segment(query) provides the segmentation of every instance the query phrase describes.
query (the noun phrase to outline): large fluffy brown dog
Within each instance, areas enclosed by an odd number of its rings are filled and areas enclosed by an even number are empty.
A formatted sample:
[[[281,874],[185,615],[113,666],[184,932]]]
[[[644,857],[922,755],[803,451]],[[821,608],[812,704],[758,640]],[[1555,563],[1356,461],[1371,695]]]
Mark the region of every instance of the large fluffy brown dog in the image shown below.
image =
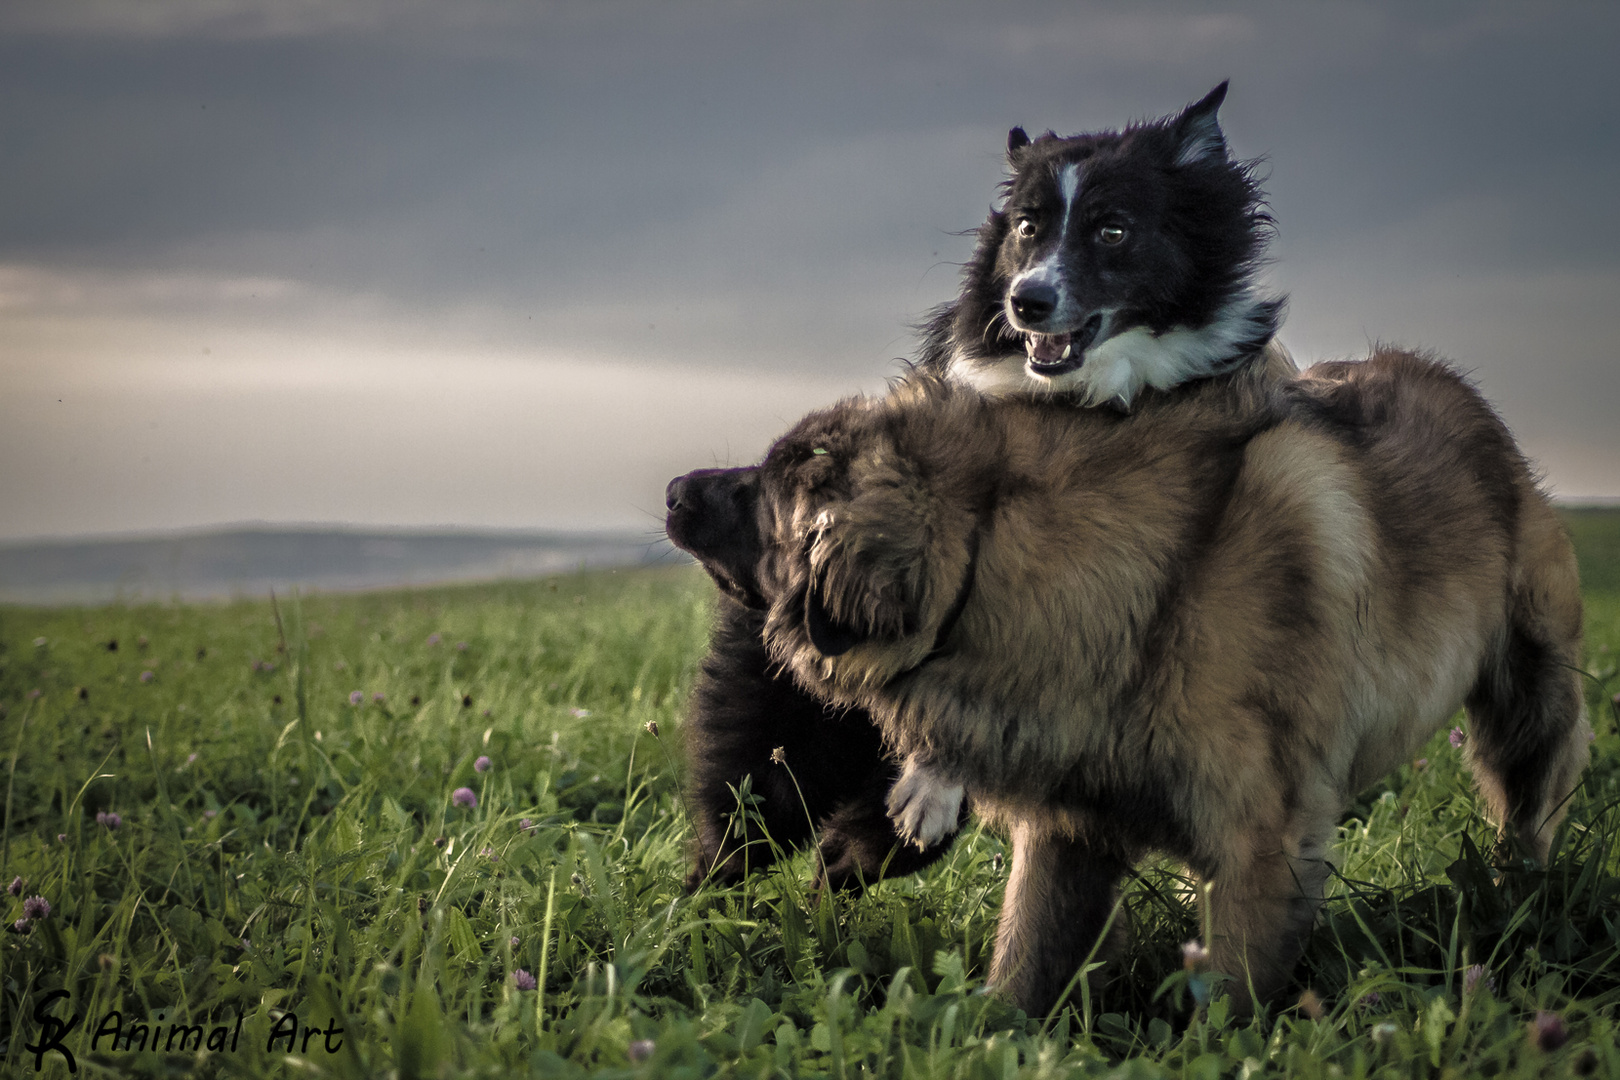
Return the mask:
[[[1059,998],[1108,919],[1118,878],[1147,849],[1176,855],[1206,882],[1213,966],[1235,976],[1239,1001],[1279,990],[1295,965],[1326,882],[1325,849],[1351,796],[1401,762],[1463,703],[1471,716],[1470,755],[1480,793],[1508,843],[1541,860],[1589,753],[1578,665],[1582,611],[1571,544],[1502,423],[1476,393],[1441,364],[1384,350],[1365,362],[1320,365],[1281,387],[1256,379],[1217,380],[1143,398],[1133,416],[982,396],[918,377],[882,400],[852,400],[803,420],[756,468],[695,472],[671,484],[669,536],[767,601],[766,646],[815,695],[870,711],[907,767],[890,803],[901,829],[924,843],[952,824],[965,788],[979,812],[1010,827],[1014,853],[990,980],[1026,1010],[1045,1010]]]

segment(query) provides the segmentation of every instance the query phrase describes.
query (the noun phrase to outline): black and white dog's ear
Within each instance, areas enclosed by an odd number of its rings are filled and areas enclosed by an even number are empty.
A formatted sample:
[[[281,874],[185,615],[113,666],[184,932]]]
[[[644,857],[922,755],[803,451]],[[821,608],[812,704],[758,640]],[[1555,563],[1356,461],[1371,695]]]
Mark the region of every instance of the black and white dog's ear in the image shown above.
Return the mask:
[[[1009,132],[1007,142],[1007,155],[1009,166],[1016,171],[1022,159],[1024,150],[1032,143],[1024,128],[1015,126]]]
[[[1217,119],[1217,112],[1226,95],[1229,82],[1223,81],[1199,101],[1190,105],[1170,122],[1170,128],[1175,140],[1175,166],[1185,166],[1204,161],[1225,161],[1227,157],[1227,144]]]

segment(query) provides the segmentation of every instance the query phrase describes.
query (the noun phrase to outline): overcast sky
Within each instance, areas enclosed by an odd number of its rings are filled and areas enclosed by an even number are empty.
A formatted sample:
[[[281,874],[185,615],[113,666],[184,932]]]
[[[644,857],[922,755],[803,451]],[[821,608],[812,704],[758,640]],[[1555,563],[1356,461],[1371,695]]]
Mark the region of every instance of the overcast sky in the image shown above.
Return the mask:
[[[163,530],[248,521],[415,526],[658,528],[664,482],[689,468],[750,461],[802,411],[882,382],[913,349],[912,323],[949,296],[1000,178],[1007,127],[1072,133],[1168,113],[1231,78],[1222,121],[1239,156],[1264,156],[1280,237],[1269,279],[1293,298],[1283,337],[1302,360],[1361,354],[1376,339],[1429,347],[1469,368],[1561,496],[1620,496],[1620,7],[1610,4],[976,4],[672,2],[480,3],[5,0],[0,14],[0,539]]]

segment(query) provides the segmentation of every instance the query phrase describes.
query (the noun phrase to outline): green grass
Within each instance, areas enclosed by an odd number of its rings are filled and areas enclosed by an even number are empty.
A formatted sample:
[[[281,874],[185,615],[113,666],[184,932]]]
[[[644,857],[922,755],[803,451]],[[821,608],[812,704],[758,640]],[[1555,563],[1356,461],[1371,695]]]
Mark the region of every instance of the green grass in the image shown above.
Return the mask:
[[[1575,543],[1583,585],[1589,590],[1604,593],[1620,593],[1620,507],[1564,507],[1559,512]]]
[[[1551,867],[1493,878],[1478,852],[1490,839],[1454,750],[1441,732],[1423,757],[1362,796],[1343,824],[1337,877],[1301,971],[1314,1000],[1243,1022],[1194,1008],[1179,946],[1198,932],[1184,884],[1170,866],[1150,865],[1131,884],[1120,912],[1132,942],[1070,1014],[1028,1018],[978,991],[1006,871],[1000,839],[972,826],[941,865],[857,897],[809,895],[805,855],[734,890],[681,891],[688,831],[678,785],[680,715],[705,639],[712,589],[695,569],[566,576],[540,583],[190,606],[0,610],[0,751],[7,765],[2,880],[24,879],[21,895],[5,897],[4,925],[22,917],[25,897],[44,896],[51,914],[0,938],[0,1073],[33,1076],[41,1001],[64,988],[49,1016],[83,1018],[64,1039],[82,1075],[203,1076],[964,1076],[1367,1076],[1620,1074],[1612,1036],[1620,993],[1620,775],[1612,697],[1620,687],[1620,588],[1593,590],[1588,610],[1595,762]],[[90,1046],[116,1010],[125,1031],[180,1021],[225,1044],[213,1052]],[[1556,1015],[1572,1037],[1561,1049],[1536,1047],[1527,1027],[1539,1011]],[[50,1051],[40,1075],[68,1076],[64,1057]],[[540,977],[540,990],[518,989],[518,970]],[[1477,963],[1489,973],[1469,990],[1465,972]],[[476,794],[476,809],[454,803],[462,787]]]

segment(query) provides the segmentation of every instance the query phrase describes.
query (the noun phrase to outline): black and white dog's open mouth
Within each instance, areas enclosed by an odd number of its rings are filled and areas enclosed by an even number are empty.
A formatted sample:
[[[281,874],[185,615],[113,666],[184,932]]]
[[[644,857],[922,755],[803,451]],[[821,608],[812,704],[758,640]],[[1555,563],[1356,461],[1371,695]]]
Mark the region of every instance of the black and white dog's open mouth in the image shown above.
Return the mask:
[[[1028,356],[1027,366],[1031,373],[1045,377],[1055,377],[1080,368],[1084,361],[1084,353],[1094,342],[1102,326],[1103,313],[1092,314],[1077,330],[1059,334],[1046,334],[1031,332],[1025,333],[1025,345]]]

